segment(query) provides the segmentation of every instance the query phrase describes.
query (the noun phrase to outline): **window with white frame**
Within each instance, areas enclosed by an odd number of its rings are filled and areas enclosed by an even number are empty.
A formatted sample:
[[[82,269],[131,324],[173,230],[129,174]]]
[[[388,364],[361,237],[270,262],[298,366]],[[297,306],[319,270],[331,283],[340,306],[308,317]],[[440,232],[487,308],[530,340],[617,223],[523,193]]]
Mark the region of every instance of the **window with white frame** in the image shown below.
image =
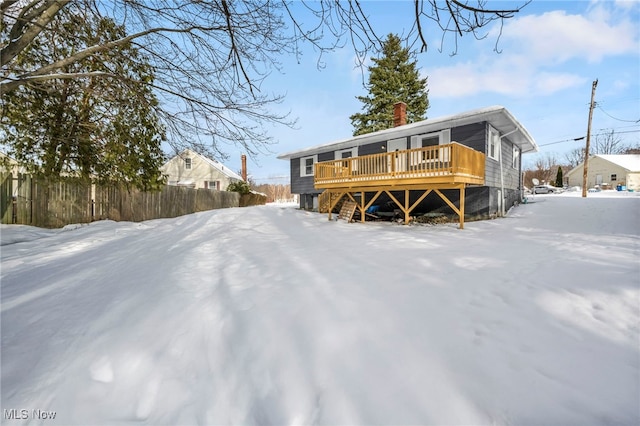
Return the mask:
[[[617,181],[617,174],[611,174],[610,180],[613,182],[613,181]]]
[[[352,148],[335,151],[335,159],[340,160],[355,157],[357,157],[357,146]],[[351,171],[355,171],[357,168],[357,164],[355,160],[351,162]],[[345,161],[341,163],[343,167],[348,168],[349,166],[349,161]]]
[[[450,129],[444,129],[442,131],[411,136],[411,149],[442,145],[450,143],[451,134]],[[424,162],[428,160],[433,160],[448,161],[447,156],[443,149],[432,151],[431,158],[427,159],[427,152],[414,152],[411,156],[411,164],[414,165],[420,162]]]
[[[354,157],[358,156],[357,155],[357,147],[353,147],[353,148],[335,151],[335,158],[336,160]]]
[[[300,160],[300,177],[313,176],[314,174],[314,166],[317,161],[317,155],[312,155],[314,156],[302,157]]]
[[[184,159],[185,165],[185,169],[191,169],[192,163],[192,159],[190,158],[186,158]]]
[[[518,169],[519,168],[520,154],[520,148],[514,145],[513,148],[513,159],[512,166],[514,169]]]
[[[497,161],[498,161],[499,157],[500,147],[500,136],[497,130],[490,126],[489,129],[489,134],[487,150],[487,156]]]

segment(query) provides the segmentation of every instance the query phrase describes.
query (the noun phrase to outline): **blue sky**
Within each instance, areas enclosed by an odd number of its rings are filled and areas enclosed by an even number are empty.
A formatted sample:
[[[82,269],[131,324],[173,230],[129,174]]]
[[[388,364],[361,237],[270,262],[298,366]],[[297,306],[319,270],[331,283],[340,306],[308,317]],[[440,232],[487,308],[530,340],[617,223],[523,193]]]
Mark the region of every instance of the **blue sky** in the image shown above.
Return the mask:
[[[421,73],[428,78],[430,106],[427,115],[431,118],[493,105],[502,105],[509,109],[532,135],[540,147],[539,153],[524,155],[525,167],[541,156],[555,155],[561,161],[567,151],[584,146],[584,141],[571,141],[586,135],[592,82],[598,79],[591,137],[612,128],[625,143],[640,146],[640,1],[545,1],[535,0],[514,18],[506,21],[498,46],[502,53],[495,53],[497,26],[490,28],[487,38],[479,41],[470,36],[459,38],[457,55],[449,55],[455,47],[453,39],[446,39],[440,53],[442,33],[436,27],[428,28],[430,47],[427,52],[416,56]],[[262,86],[263,91],[286,94],[284,102],[273,107],[275,111],[288,112],[298,121],[294,129],[276,125],[268,130],[274,139],[273,152],[248,161],[249,174],[258,182],[288,183],[289,163],[275,157],[280,153],[347,138],[354,132],[348,117],[362,108],[355,96],[366,94],[360,69],[356,68],[352,49],[346,47],[323,57],[326,67],[317,69],[318,54],[308,48],[299,63],[292,57],[284,57],[282,73],[272,74]],[[412,2],[401,1],[389,2],[364,0],[363,5],[380,37],[392,32],[403,34],[411,25]],[[229,148],[230,158],[224,163],[236,170],[240,169],[240,152]]]

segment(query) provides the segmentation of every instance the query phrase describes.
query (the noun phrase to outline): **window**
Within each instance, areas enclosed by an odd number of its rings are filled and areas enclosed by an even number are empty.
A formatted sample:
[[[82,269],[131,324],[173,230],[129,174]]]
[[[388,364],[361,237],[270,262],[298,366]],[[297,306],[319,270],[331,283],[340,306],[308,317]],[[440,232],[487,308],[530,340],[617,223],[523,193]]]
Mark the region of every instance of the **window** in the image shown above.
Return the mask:
[[[439,132],[417,135],[411,137],[411,149],[448,144],[450,143],[450,129],[446,129]],[[411,164],[415,165],[418,163],[439,159],[441,161],[448,161],[448,156],[444,149],[440,149],[432,152],[431,153],[423,152],[412,153],[411,158]],[[428,155],[431,158],[427,158]]]
[[[446,144],[450,143],[450,129],[446,129],[441,131],[427,134],[416,135],[411,137],[411,148],[416,148],[439,145]]]
[[[335,159],[338,160],[350,158],[357,157],[357,147],[349,148],[350,149],[340,150],[335,152]],[[357,161],[353,160],[355,161],[351,161],[351,171],[355,171],[357,168]],[[349,166],[349,161],[345,161],[341,163],[343,167],[348,168]]]
[[[512,166],[514,169],[518,169],[519,167],[520,153],[520,149],[516,146],[514,144],[513,149],[513,161]]]
[[[317,161],[317,155],[313,155],[315,156],[304,157],[300,159],[300,177],[310,176],[314,176],[314,165]]]
[[[499,132],[491,126],[489,128],[489,137],[487,149],[487,156],[497,161],[498,161],[498,157],[500,149],[500,141]]]
[[[220,182],[218,181],[205,181],[204,184],[204,188],[206,189],[219,190],[220,188]]]
[[[341,150],[335,152],[335,158],[336,160],[354,157],[358,156],[357,155],[357,147],[353,147],[355,148],[352,148]]]
[[[185,158],[185,169],[191,169],[192,163],[191,158]]]
[[[617,181],[617,174],[611,174],[611,179],[610,179],[613,183],[613,181]]]

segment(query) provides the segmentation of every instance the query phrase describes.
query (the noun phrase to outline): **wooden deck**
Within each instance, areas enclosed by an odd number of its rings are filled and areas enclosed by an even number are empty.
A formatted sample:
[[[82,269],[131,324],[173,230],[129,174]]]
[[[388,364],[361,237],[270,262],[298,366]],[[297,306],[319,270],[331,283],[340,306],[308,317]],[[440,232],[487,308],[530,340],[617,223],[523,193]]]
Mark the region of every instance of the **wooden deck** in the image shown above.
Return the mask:
[[[485,162],[485,154],[454,142],[450,144],[363,156],[316,163],[315,168],[314,184],[317,189],[329,189],[361,187],[416,185],[431,184],[484,184]]]
[[[449,144],[342,159],[317,163],[315,167],[314,184],[317,189],[326,189],[324,197],[329,199],[329,219],[336,201],[346,195],[354,201],[353,193],[361,193],[364,201],[364,192],[376,192],[375,196],[368,203],[358,206],[363,222],[366,209],[383,193],[388,194],[405,214],[405,223],[409,223],[411,211],[433,190],[460,216],[460,229],[464,227],[464,190],[468,184],[484,185],[485,154],[455,142]],[[406,191],[405,201],[409,199],[408,194],[410,190],[420,190],[425,191],[414,205],[400,205],[391,192],[400,190]],[[460,201],[457,207],[442,194],[443,189],[460,189]]]

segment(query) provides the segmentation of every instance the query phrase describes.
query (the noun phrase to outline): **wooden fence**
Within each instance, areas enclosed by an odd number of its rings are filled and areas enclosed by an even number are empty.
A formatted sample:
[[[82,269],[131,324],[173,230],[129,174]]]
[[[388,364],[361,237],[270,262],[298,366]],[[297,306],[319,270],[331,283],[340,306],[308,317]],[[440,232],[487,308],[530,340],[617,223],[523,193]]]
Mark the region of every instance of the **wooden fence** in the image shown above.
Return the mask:
[[[265,203],[264,197],[258,199],[242,196],[235,192],[217,191],[206,189],[195,189],[173,186],[165,186],[161,191],[145,192],[119,185],[98,185],[78,179],[68,179],[52,182],[20,174],[14,176],[9,173],[3,173],[0,177],[0,212],[3,224],[24,224],[41,227],[54,228],[73,223],[86,223],[97,220],[108,219],[119,221],[140,221],[161,218],[169,218],[207,210],[261,204]]]

